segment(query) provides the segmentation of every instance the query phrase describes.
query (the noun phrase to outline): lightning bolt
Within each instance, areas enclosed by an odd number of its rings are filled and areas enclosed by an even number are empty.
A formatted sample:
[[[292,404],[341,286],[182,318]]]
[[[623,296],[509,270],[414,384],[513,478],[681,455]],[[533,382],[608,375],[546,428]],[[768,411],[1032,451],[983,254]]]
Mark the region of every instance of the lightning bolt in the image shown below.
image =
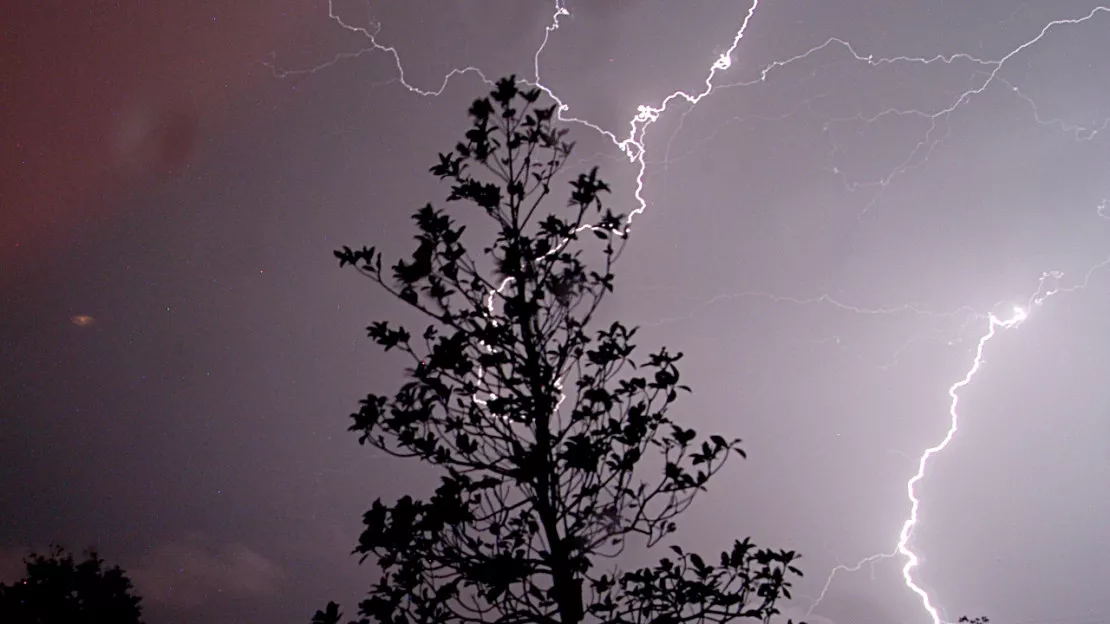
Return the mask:
[[[917,461],[917,470],[906,483],[906,494],[911,504],[908,517],[903,524],[894,551],[869,556],[852,565],[838,565],[829,574],[816,600],[811,604],[806,613],[810,615],[825,598],[837,573],[855,573],[864,566],[900,556],[905,559],[901,572],[905,584],[919,599],[933,624],[942,624],[943,620],[928,593],[914,581],[912,573],[920,562],[920,558],[910,547],[913,532],[918,523],[921,502],[916,493],[916,487],[925,477],[929,461],[944,450],[951,443],[959,429],[959,392],[970,384],[982,367],[987,344],[995,337],[999,329],[1010,329],[1018,327],[1029,318],[1030,311],[1040,306],[1053,295],[1085,289],[1094,273],[1110,265],[1110,256],[1088,270],[1080,282],[1068,287],[1060,287],[1059,282],[1065,276],[1059,271],[1044,272],[1040,278],[1037,291],[1030,298],[1026,306],[1015,306],[1008,318],[1002,318],[992,313],[987,315],[987,328],[977,341],[974,356],[971,365],[962,378],[948,387],[949,405],[949,426],[944,436],[937,444],[924,450]]]
[[[551,23],[545,27],[543,37],[533,56],[534,80],[521,81],[540,89],[557,104],[557,117],[562,122],[586,127],[608,138],[637,168],[634,196],[638,206],[627,216],[627,224],[646,210],[648,202],[643,196],[644,176],[646,168],[644,138],[647,129],[656,122],[674,101],[683,100],[693,107],[714,91],[714,80],[719,73],[732,67],[732,57],[739,45],[759,5],[759,0],[754,0],[728,48],[710,65],[703,90],[692,94],[680,90],[672,92],[657,105],[642,104],[637,107],[637,113],[629,121],[629,132],[625,138],[588,120],[567,115],[570,108],[553,90],[542,82],[540,75],[541,57],[553,33],[559,29],[561,18],[571,15],[563,0],[555,0]],[[481,69],[473,66],[453,69],[445,75],[439,87],[435,89],[422,89],[410,83],[406,78],[399,51],[394,47],[379,43],[377,37],[381,25],[361,26],[346,21],[336,10],[334,0],[329,0],[329,18],[343,29],[361,36],[371,45],[356,52],[338,54],[328,61],[307,69],[293,70],[283,69],[272,63],[263,63],[276,78],[315,74],[340,62],[360,57],[365,53],[380,52],[392,57],[397,70],[397,81],[410,92],[425,97],[441,95],[454,77],[475,73],[485,84],[494,85]]]
[[[539,59],[552,31],[558,28],[559,17],[570,14],[560,0],[556,0],[556,12],[553,18],[553,25],[546,28],[543,44],[538,48],[534,58],[535,85],[546,93],[559,105],[558,116],[562,122],[583,125],[609,138],[637,167],[634,195],[638,205],[627,217],[629,227],[634,218],[646,210],[647,202],[643,196],[644,176],[646,169],[644,138],[647,128],[659,119],[671,103],[677,100],[683,100],[690,104],[691,109],[713,92],[716,74],[731,68],[733,55],[740,44],[759,5],[759,0],[754,0],[728,48],[712,63],[704,80],[705,88],[693,95],[680,90],[672,92],[657,106],[642,104],[637,107],[637,114],[629,121],[630,129],[627,138],[621,140],[614,134],[589,121],[564,115],[570,109],[555,93],[540,82]]]
[[[907,495],[911,502],[910,515],[901,528],[896,551],[907,560],[902,569],[902,574],[905,584],[920,598],[925,609],[929,614],[934,624],[940,624],[940,617],[927,592],[915,583],[912,577],[912,572],[919,562],[919,557],[910,549],[909,544],[913,530],[917,523],[920,501],[916,494],[915,487],[925,477],[928,461],[935,455],[943,451],[953,439],[959,427],[959,391],[970,383],[982,366],[985,347],[1000,328],[1008,329],[1017,326],[1027,319],[1028,313],[1024,308],[1016,307],[1010,317],[1002,320],[991,313],[987,331],[979,339],[972,365],[962,379],[952,384],[947,390],[950,398],[949,411],[949,428],[940,442],[924,451],[918,462],[918,469],[906,484]]]
[[[826,131],[832,123],[855,121],[869,124],[887,116],[918,116],[931,122],[920,141],[910,149],[905,159],[878,180],[867,182],[852,181],[837,166],[831,172],[842,179],[845,189],[852,192],[869,187],[879,189],[857,216],[861,220],[876,204],[881,193],[895,178],[926,162],[937,144],[938,123],[992,85],[999,82],[1031,107],[1035,121],[1044,126],[1055,126],[1080,141],[1089,141],[1110,126],[1110,118],[1096,126],[1081,126],[1043,117],[1032,99],[1016,85],[999,76],[1002,67],[1014,57],[1042,40],[1052,28],[1082,24],[1105,12],[1110,14],[1110,6],[1097,6],[1081,17],[1051,20],[1032,37],[999,58],[990,61],[965,53],[919,57],[900,56],[881,58],[859,53],[848,41],[834,37],[797,55],[765,65],[755,79],[725,84],[716,84],[717,77],[731,68],[733,55],[740,45],[760,5],[760,0],[753,0],[727,49],[709,64],[703,89],[695,92],[674,91],[654,105],[640,104],[628,122],[627,134],[622,135],[570,114],[571,107],[541,80],[541,58],[553,34],[560,28],[560,19],[571,15],[563,0],[554,0],[554,11],[532,58],[533,79],[524,82],[540,89],[557,104],[557,118],[564,123],[585,126],[610,140],[635,168],[635,209],[629,213],[625,229],[630,229],[633,219],[647,210],[648,202],[644,195],[644,177],[647,163],[646,132],[677,100],[689,104],[664,149],[663,165],[669,163],[671,146],[685,119],[703,99],[718,90],[752,86],[765,82],[773,72],[835,47],[844,48],[853,59],[873,67],[898,63],[923,64],[964,62],[980,68],[985,77],[975,86],[957,95],[949,105],[930,111],[887,108],[875,114],[829,120]],[[1024,307],[1015,307],[1008,316],[974,314],[974,318],[987,320],[986,330],[977,340],[973,361],[963,377],[949,387],[949,428],[940,442],[924,450],[918,460],[916,471],[905,484],[911,510],[899,533],[897,543],[891,552],[870,555],[853,565],[839,565],[832,570],[808,613],[812,613],[825,597],[838,573],[859,571],[863,566],[898,557],[906,559],[901,572],[906,587],[918,596],[933,624],[941,624],[940,614],[927,592],[914,581],[913,572],[921,558],[909,548],[922,506],[915,487],[925,478],[930,460],[949,445],[959,429],[959,394],[981,370],[987,345],[1003,329],[1014,329],[1026,321],[1033,310],[1054,294],[1085,288],[1094,272],[1110,265],[1110,257],[1088,270],[1082,282],[1066,288],[1059,286],[1060,272],[1043,273],[1038,290]],[[328,1],[328,17],[342,29],[362,36],[370,45],[356,52],[339,54],[325,63],[303,70],[285,70],[266,63],[275,77],[312,74],[349,59],[376,52],[392,56],[396,69],[396,82],[415,95],[433,97],[443,93],[453,78],[473,73],[488,85],[494,84],[479,67],[469,66],[450,70],[436,89],[419,88],[408,81],[398,49],[378,42],[379,24],[363,27],[348,22],[337,12],[333,0]],[[807,298],[778,296],[759,292],[717,297],[704,306],[725,298],[760,297],[798,305],[825,304],[848,311],[865,314],[890,314],[906,311],[924,315],[947,316],[966,311],[930,312],[908,305],[891,308],[869,309],[840,302],[826,295]],[[1097,217],[1110,219],[1110,198],[1096,206]]]

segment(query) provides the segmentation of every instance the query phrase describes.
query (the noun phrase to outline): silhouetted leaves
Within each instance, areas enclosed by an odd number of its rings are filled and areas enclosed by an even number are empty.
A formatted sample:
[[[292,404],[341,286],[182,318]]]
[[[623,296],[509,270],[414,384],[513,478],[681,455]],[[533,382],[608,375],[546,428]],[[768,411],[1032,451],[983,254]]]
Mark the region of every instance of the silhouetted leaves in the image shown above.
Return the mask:
[[[325,611],[317,610],[310,624],[339,624],[342,615],[339,609],[339,605],[333,602],[329,602]]]
[[[0,622],[7,624],[136,624],[141,622],[141,598],[133,594],[131,581],[119,566],[108,568],[95,551],[89,551],[83,561],[78,562],[62,548],[55,545],[47,555],[34,554],[25,559],[26,576],[10,585],[0,584]]]
[[[432,323],[415,339],[405,328],[379,321],[368,326],[368,335],[386,351],[399,352],[412,361],[407,380],[392,396],[369,394],[351,420],[360,440],[399,458],[417,458],[441,470],[441,484],[426,501],[405,495],[391,504],[376,499],[365,515],[356,554],[375,559],[381,575],[359,607],[363,620],[394,624],[472,622],[571,624],[586,620],[615,624],[710,622],[770,618],[780,596],[788,596],[795,552],[759,549],[745,539],[719,555],[719,566],[675,546],[676,557],[639,570],[621,571],[598,564],[619,554],[631,539],[653,547],[676,531],[676,520],[733,453],[743,454],[739,441],[713,435],[706,438],[671,421],[668,411],[684,387],[676,365],[682,356],[663,349],[635,359],[634,330],[618,322],[594,329],[595,315],[604,296],[614,290],[613,265],[626,242],[625,216],[609,211],[601,200],[610,189],[595,169],[571,179],[567,206],[548,202],[573,147],[557,125],[557,106],[539,106],[543,93],[506,78],[469,108],[472,125],[452,153],[441,153],[429,172],[449,184],[448,204],[467,218],[491,218],[495,238],[475,257],[452,213],[426,205],[414,214],[416,246],[411,258],[396,261],[390,278],[383,276],[381,255],[372,248],[335,251],[341,266],[352,265],[382,288],[427,316]],[[334,624],[341,616],[334,602],[313,621]]]

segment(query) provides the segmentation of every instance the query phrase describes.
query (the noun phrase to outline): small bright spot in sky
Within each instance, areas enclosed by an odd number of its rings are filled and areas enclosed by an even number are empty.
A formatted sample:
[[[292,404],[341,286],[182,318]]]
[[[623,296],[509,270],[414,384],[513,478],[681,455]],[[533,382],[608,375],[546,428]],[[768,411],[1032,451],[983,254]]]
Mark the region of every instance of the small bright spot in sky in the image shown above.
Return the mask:
[[[70,321],[75,325],[82,327],[92,326],[96,322],[95,318],[89,315],[81,314],[71,316]]]

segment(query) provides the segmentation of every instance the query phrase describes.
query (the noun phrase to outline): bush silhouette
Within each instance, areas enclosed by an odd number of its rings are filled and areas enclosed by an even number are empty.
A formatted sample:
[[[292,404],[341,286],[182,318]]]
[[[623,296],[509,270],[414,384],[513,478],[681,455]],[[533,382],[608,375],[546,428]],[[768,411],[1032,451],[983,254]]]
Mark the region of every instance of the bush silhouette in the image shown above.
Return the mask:
[[[137,624],[141,622],[141,598],[133,594],[131,581],[119,567],[106,568],[105,563],[95,551],[89,551],[83,561],[78,562],[61,547],[54,546],[47,555],[34,554],[25,559],[26,577],[10,585],[0,584],[0,622],[7,624]]]

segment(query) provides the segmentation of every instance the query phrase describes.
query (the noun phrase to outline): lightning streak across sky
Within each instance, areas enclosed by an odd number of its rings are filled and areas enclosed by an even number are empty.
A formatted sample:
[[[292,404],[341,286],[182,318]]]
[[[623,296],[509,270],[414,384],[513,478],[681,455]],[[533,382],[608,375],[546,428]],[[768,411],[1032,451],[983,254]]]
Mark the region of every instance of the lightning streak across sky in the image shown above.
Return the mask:
[[[930,458],[944,450],[952,440],[958,430],[959,422],[958,406],[960,390],[970,383],[982,366],[985,347],[999,328],[1008,328],[1015,327],[1027,318],[1027,312],[1021,308],[1016,308],[1008,319],[1002,320],[992,314],[988,320],[988,330],[978,341],[972,366],[963,378],[950,386],[947,392],[950,398],[949,411],[950,422],[948,430],[940,442],[924,451],[919,460],[917,470],[907,483],[907,495],[911,502],[910,516],[903,524],[898,540],[897,551],[906,561],[902,569],[902,576],[907,586],[920,597],[923,605],[935,624],[939,624],[940,617],[927,592],[915,583],[912,577],[912,572],[919,562],[919,557],[908,547],[912,532],[917,523],[920,501],[915,490],[917,484],[925,477],[927,465]]]
[[[687,103],[677,128],[701,101],[716,90],[752,86],[766,82],[774,72],[831,48],[845,49],[853,60],[873,67],[903,63],[924,65],[966,62],[981,68],[976,85],[957,94],[948,104],[929,111],[887,108],[874,115],[851,118],[868,124],[888,115],[911,115],[926,118],[930,126],[901,163],[875,182],[855,182],[848,180],[845,173],[834,167],[832,172],[842,178],[847,191],[868,187],[886,188],[895,177],[925,162],[941,139],[935,136],[939,122],[997,82],[1031,106],[1037,123],[1046,126],[1056,126],[1082,141],[1089,141],[1110,124],[1110,118],[1100,125],[1086,127],[1042,117],[1032,99],[998,74],[1011,59],[1040,42],[1052,28],[1078,25],[1110,11],[1110,6],[1097,6],[1084,15],[1048,21],[1036,34],[997,59],[988,60],[966,53],[922,57],[900,56],[881,58],[859,52],[846,40],[835,37],[796,55],[767,64],[754,79],[726,84],[716,84],[717,77],[731,68],[732,60],[760,6],[760,0],[753,0],[727,49],[709,64],[703,89],[691,94],[679,89],[662,98],[657,105],[641,104],[628,122],[627,134],[623,137],[588,120],[570,115],[571,107],[541,80],[541,58],[552,36],[570,12],[562,0],[555,0],[552,17],[532,58],[533,79],[527,82],[541,89],[557,104],[558,118],[564,122],[584,126],[609,139],[636,168],[634,195],[637,205],[628,215],[628,224],[649,206],[644,195],[647,147],[645,137],[648,129],[678,100]],[[941,624],[941,617],[929,594],[914,581],[913,571],[921,559],[909,547],[922,505],[915,488],[926,476],[930,460],[946,448],[959,430],[959,392],[970,384],[983,365],[985,348],[1001,329],[1012,329],[1023,323],[1034,310],[1053,294],[1085,288],[1093,272],[1110,264],[1110,257],[1089,270],[1080,284],[1065,288],[1059,286],[1060,272],[1044,273],[1038,290],[1025,307],[1015,308],[1007,318],[971,313],[977,318],[987,320],[986,330],[977,340],[973,359],[964,376],[949,387],[949,427],[940,442],[924,450],[917,460],[917,469],[905,484],[911,509],[892,552],[871,555],[852,565],[833,568],[810,612],[824,599],[837,573],[859,571],[863,566],[899,556],[903,558],[902,577],[907,588],[917,595],[933,624]],[[304,70],[282,70],[270,65],[275,77],[313,73],[365,53],[379,52],[392,56],[396,67],[396,81],[409,91],[422,96],[439,96],[454,77],[473,73],[489,84],[494,84],[481,69],[471,66],[450,70],[436,89],[422,89],[408,82],[398,48],[377,42],[380,26],[365,27],[352,24],[338,14],[333,0],[329,0],[329,18],[343,29],[362,36],[370,45],[356,52],[337,55],[326,63]],[[787,297],[758,292],[749,292],[715,299],[756,296],[794,305],[823,304],[858,314],[890,314],[901,312],[933,316],[947,316],[967,312],[968,308],[942,313],[925,311],[911,305],[871,309],[843,303],[825,294],[811,297]],[[1110,214],[1105,201],[1096,210],[1100,218]],[[857,218],[874,208],[878,197],[873,197]],[[662,163],[668,163],[672,136],[666,147]]]

